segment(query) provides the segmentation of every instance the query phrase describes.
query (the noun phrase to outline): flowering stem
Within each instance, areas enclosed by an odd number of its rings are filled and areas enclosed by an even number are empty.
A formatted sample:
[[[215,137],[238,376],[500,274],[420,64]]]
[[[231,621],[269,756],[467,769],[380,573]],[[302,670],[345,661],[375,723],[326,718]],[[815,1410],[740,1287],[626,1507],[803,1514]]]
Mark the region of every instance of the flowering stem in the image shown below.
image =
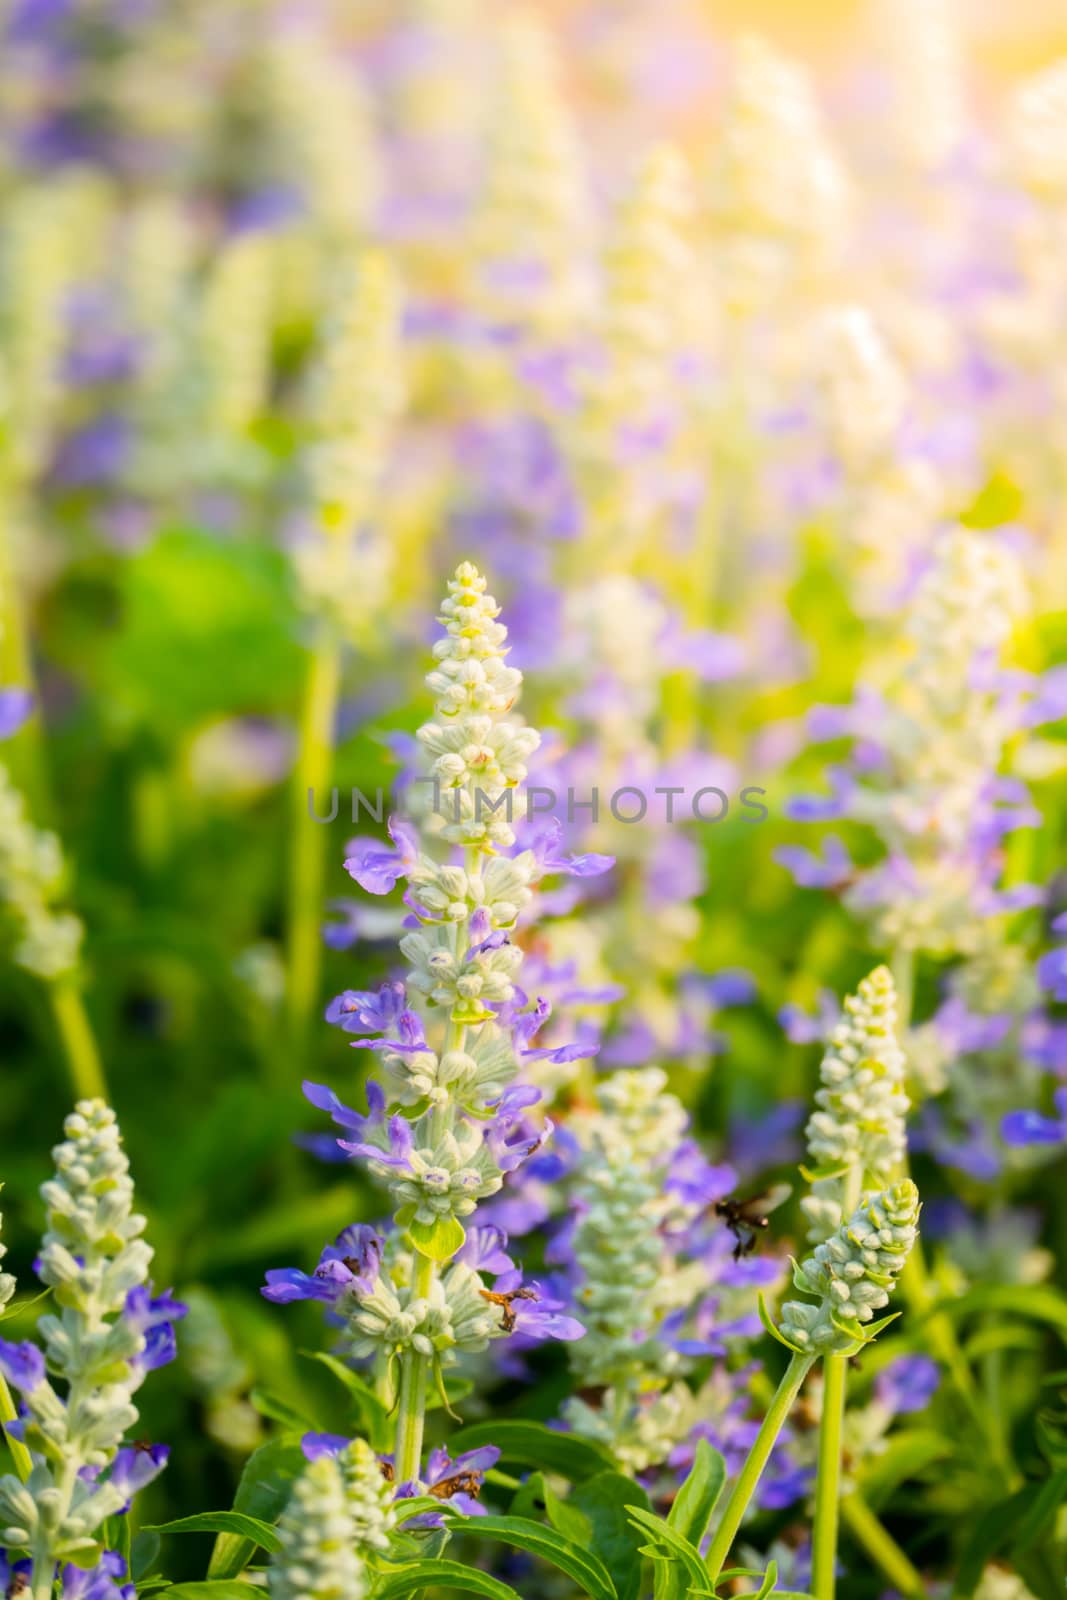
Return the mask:
[[[324,841],[320,828],[308,814],[309,791],[319,803],[332,772],[334,727],[340,681],[340,646],[333,633],[322,631],[309,663],[300,722],[298,757],[294,777],[289,899],[287,999],[290,1041],[299,1056],[302,1051],[306,1030],[318,995],[321,963],[321,933],[323,890],[325,872]]]
[[[823,1370],[822,1414],[820,1424],[813,1533],[812,1590],[815,1600],[834,1600],[843,1424],[847,1371],[847,1356],[826,1355]]]
[[[399,1484],[419,1477],[420,1473],[429,1373],[428,1357],[410,1349],[402,1359],[398,1412],[394,1456],[396,1480]],[[415,1296],[427,1296],[434,1278],[435,1265],[432,1259],[416,1252],[413,1282]]]
[[[21,1481],[25,1482],[29,1476],[32,1466],[32,1461],[29,1452],[21,1441],[13,1437],[7,1429],[6,1424],[17,1419],[17,1411],[6,1381],[0,1374],[0,1425],[4,1425],[4,1435],[16,1471]]]
[[[793,1355],[771,1402],[759,1431],[729,1497],[708,1553],[706,1562],[711,1579],[716,1579],[721,1571],[778,1436],[803,1382],[817,1357],[797,1352]]]
[[[841,1514],[852,1535],[897,1591],[908,1599],[922,1600],[926,1592],[921,1575],[858,1492],[853,1491],[841,1500]]]
[[[80,991],[68,973],[55,979],[49,985],[49,996],[53,1013],[62,1043],[70,1079],[77,1099],[108,1099],[107,1087],[92,1027]]]
[[[812,1589],[815,1600],[833,1600],[839,1524],[842,1440],[847,1384],[848,1356],[827,1353],[823,1368],[823,1392],[820,1424],[813,1532]],[[842,1180],[842,1216],[849,1218],[861,1199],[862,1175],[854,1164]]]

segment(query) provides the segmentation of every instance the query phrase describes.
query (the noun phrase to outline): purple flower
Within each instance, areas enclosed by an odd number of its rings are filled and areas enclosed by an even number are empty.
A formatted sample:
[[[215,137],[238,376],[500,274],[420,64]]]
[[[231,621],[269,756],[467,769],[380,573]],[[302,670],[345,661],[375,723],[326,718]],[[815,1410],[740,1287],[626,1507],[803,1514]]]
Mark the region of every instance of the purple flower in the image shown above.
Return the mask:
[[[343,1453],[352,1441],[347,1436],[322,1432],[308,1432],[303,1435],[301,1441],[301,1451],[309,1462],[325,1457],[335,1457]]]
[[[1020,1147],[1038,1144],[1056,1144],[1067,1142],[1067,1086],[1056,1090],[1053,1098],[1057,1115],[1049,1117],[1029,1108],[1009,1112],[1004,1116],[1001,1127],[1002,1138],[1009,1146]]]
[[[138,1491],[156,1478],[165,1468],[170,1454],[169,1446],[163,1444],[143,1446],[139,1444],[131,1447],[124,1447],[117,1452],[108,1475],[108,1482],[126,1497],[125,1503],[120,1509],[120,1515],[128,1512],[133,1497]]]
[[[1048,952],[1039,959],[1037,966],[1037,977],[1041,987],[1051,992],[1054,1000],[1058,1002],[1067,1002],[1067,946],[1062,946]]]
[[[585,1332],[584,1325],[565,1313],[565,1301],[545,1295],[537,1282],[532,1282],[524,1292],[533,1298],[518,1298],[512,1303],[513,1331],[515,1335],[536,1341],[541,1341],[552,1338],[569,1342],[582,1338]]]
[[[853,864],[845,846],[837,835],[829,835],[823,840],[821,857],[808,849],[797,846],[781,846],[774,850],[773,859],[790,872],[798,886],[808,888],[838,888],[848,881],[853,869]]]
[[[615,858],[605,854],[592,853],[573,855],[561,854],[562,826],[558,819],[553,819],[546,829],[536,836],[529,847],[537,862],[542,874],[560,873],[576,877],[594,877],[608,872],[615,865]]]
[[[513,1084],[506,1090],[498,1103],[493,1121],[488,1126],[485,1137],[494,1160],[502,1172],[512,1172],[547,1142],[553,1132],[553,1124],[547,1117],[541,1128],[530,1131],[523,1117],[524,1111],[541,1099],[541,1091],[530,1085]]]
[[[467,1229],[466,1239],[455,1259],[462,1262],[474,1270],[488,1273],[495,1276],[516,1271],[515,1263],[506,1253],[508,1234],[501,1228],[491,1224],[477,1224]]]
[[[901,1356],[890,1363],[876,1378],[874,1389],[876,1398],[896,1415],[924,1410],[940,1384],[940,1370],[935,1360],[923,1355]]]
[[[339,1147],[350,1154],[402,1169],[410,1169],[410,1156],[414,1146],[411,1126],[401,1114],[397,1113],[387,1119],[385,1094],[380,1085],[371,1079],[366,1088],[369,1115],[363,1116],[345,1106],[328,1086],[304,1082],[303,1089],[306,1098],[321,1109],[328,1110],[334,1123],[359,1135],[356,1141],[337,1140]]]
[[[314,1273],[310,1275],[296,1269],[269,1269],[266,1275],[267,1282],[259,1292],[273,1303],[283,1304],[301,1300],[317,1300],[332,1305],[344,1291],[351,1288],[358,1294],[367,1295],[371,1293],[379,1275],[383,1244],[375,1230],[367,1225],[353,1225],[342,1231],[333,1244],[324,1247]]]
[[[729,1165],[714,1166],[708,1163],[695,1141],[686,1139],[677,1149],[672,1157],[665,1185],[666,1191],[678,1194],[686,1203],[707,1206],[721,1199],[735,1187],[738,1178],[735,1170]]]
[[[15,1596],[29,1591],[33,1563],[30,1558],[22,1558],[12,1561],[8,1550],[0,1549],[0,1594]]]
[[[28,718],[33,708],[34,698],[29,690],[18,688],[0,689],[0,739],[6,739],[14,735]]]
[[[813,1016],[791,1002],[778,1011],[778,1021],[790,1042],[803,1045],[827,1040],[840,1019],[840,1008],[832,991],[822,988],[819,993],[817,1009]]]
[[[330,1002],[325,1014],[326,1021],[351,1033],[362,1034],[382,1034],[397,1025],[406,1008],[406,993],[404,985],[397,980],[382,985],[377,992],[347,990]]]
[[[756,995],[756,983],[751,973],[742,968],[724,968],[717,973],[707,977],[697,974],[688,975],[685,982],[701,989],[714,1006],[723,1007],[746,1005],[752,1002]]]
[[[787,801],[784,810],[787,817],[799,821],[818,821],[841,818],[847,815],[849,802],[855,789],[855,782],[851,775],[841,767],[829,767],[827,772],[832,792],[830,796],[797,796]]]
[[[501,1450],[494,1446],[484,1446],[451,1459],[442,1446],[432,1450],[427,1459],[424,1480],[407,1480],[397,1486],[397,1499],[414,1498],[432,1490],[442,1502],[467,1515],[486,1515],[478,1502],[483,1476],[500,1460]],[[431,1512],[407,1520],[406,1528],[430,1528],[444,1526],[444,1517]]]
[[[89,1568],[78,1567],[72,1563],[65,1563],[59,1570],[62,1600],[133,1600],[137,1590],[133,1584],[120,1583],[115,1580],[125,1578],[127,1571],[126,1561],[116,1552],[104,1551],[95,1567]]]
[[[375,840],[363,838],[352,839],[347,848],[351,853],[344,861],[345,870],[368,892],[377,895],[385,895],[392,891],[399,879],[406,877],[415,864],[418,854],[418,833],[413,825],[397,817],[390,817],[387,828],[395,848],[389,849]]]
[[[0,1339],[0,1374],[19,1392],[29,1395],[47,1380],[43,1354],[32,1341],[12,1342]]]
[[[153,1299],[151,1283],[134,1287],[127,1294],[124,1311],[125,1320],[145,1339],[145,1347],[134,1363],[135,1368],[143,1372],[158,1369],[176,1358],[177,1348],[173,1323],[188,1314],[186,1305],[173,1298],[169,1289]]]

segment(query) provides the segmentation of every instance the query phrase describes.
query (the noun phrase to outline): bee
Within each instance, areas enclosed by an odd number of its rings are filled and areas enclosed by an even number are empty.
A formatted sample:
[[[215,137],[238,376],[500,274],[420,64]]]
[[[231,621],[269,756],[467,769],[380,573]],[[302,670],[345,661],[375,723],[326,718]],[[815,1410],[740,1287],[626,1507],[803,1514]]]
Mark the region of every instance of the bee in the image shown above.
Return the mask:
[[[733,1258],[736,1262],[755,1251],[759,1231],[768,1228],[769,1215],[789,1198],[793,1188],[788,1183],[779,1183],[746,1199],[738,1200],[727,1198],[716,1203],[714,1212],[723,1219],[735,1240]]]
[[[444,1500],[451,1498],[454,1494],[463,1493],[476,1500],[480,1497],[482,1485],[481,1478],[477,1473],[470,1471],[461,1471],[430,1486],[427,1491],[430,1496]]]
[[[16,1600],[23,1595],[28,1593],[30,1589],[30,1579],[28,1574],[24,1572],[14,1572],[5,1591],[6,1600]]]
[[[136,1451],[141,1453],[150,1454],[155,1447],[150,1440],[144,1439],[133,1440],[132,1448]]]
[[[505,1333],[511,1333],[515,1329],[517,1317],[512,1305],[515,1300],[537,1300],[537,1293],[531,1288],[521,1288],[504,1294],[483,1289],[478,1292],[490,1303],[503,1308],[502,1328]]]

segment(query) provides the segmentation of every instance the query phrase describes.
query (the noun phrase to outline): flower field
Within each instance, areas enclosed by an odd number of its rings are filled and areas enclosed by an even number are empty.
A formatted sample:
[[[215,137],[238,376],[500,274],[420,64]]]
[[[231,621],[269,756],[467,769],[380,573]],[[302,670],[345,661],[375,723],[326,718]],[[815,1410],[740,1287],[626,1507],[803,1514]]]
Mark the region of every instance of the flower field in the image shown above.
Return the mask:
[[[451,1592],[501,1600],[1060,1600],[1067,1568],[1067,24],[1036,0],[1009,16],[964,0],[881,0],[830,9],[652,0],[13,0],[0,10],[0,1026],[4,1064],[0,1281],[0,1586],[9,1600],[435,1600]]]

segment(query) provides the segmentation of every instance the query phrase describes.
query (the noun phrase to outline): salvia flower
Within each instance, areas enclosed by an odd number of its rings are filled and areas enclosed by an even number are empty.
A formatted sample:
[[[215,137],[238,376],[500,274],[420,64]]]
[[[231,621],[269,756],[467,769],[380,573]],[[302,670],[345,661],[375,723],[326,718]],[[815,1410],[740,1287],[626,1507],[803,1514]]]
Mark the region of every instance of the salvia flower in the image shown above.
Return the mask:
[[[0,899],[15,938],[14,959],[18,965],[47,981],[77,969],[84,927],[74,914],[56,906],[65,885],[66,870],[60,843],[55,833],[39,829],[27,815],[25,799],[12,783],[7,770],[0,765]]]
[[[356,1530],[347,1495],[345,1475],[339,1460],[324,1454],[309,1463],[297,1479],[288,1504],[277,1526],[282,1549],[275,1556],[270,1574],[270,1591],[276,1600],[361,1600],[370,1587],[366,1564],[356,1544]]]
[[[349,252],[336,267],[314,392],[313,436],[307,452],[307,477],[317,525],[293,552],[304,601],[312,611],[334,617],[359,639],[366,636],[384,601],[389,579],[388,546],[368,527],[387,462],[389,442],[404,399],[403,365],[400,344],[401,298],[399,282],[391,262],[384,254],[368,251],[354,256]]]
[[[906,1152],[905,1117],[910,1104],[903,1087],[905,1059],[897,1039],[897,1012],[895,988],[891,974],[885,966],[875,969],[845,1001],[843,1018],[834,1028],[820,1068],[821,1086],[815,1094],[816,1108],[806,1127],[808,1150],[817,1171],[812,1193],[801,1202],[812,1225],[812,1240],[826,1239],[841,1223],[840,1180],[852,1172],[860,1190],[865,1182],[885,1184],[900,1167]]]
[[[814,1254],[794,1269],[794,1286],[817,1303],[789,1301],[782,1308],[779,1327],[784,1340],[799,1352],[849,1354],[873,1336],[880,1324],[871,1324],[875,1312],[888,1304],[890,1291],[904,1266],[916,1237],[920,1206],[917,1187],[908,1179],[866,1197],[852,1216],[830,1238],[816,1247]]]
[[[92,1556],[103,1520],[127,1511],[132,1495],[162,1471],[169,1453],[164,1445],[124,1447],[122,1440],[139,1416],[131,1398],[147,1373],[174,1357],[173,1324],[186,1310],[167,1293],[155,1297],[146,1279],[152,1251],[142,1238],[145,1219],[133,1210],[133,1187],[113,1112],[100,1101],[82,1101],[65,1122],[66,1139],[55,1148],[56,1175],[41,1187],[48,1218],[37,1268],[58,1309],[39,1317],[40,1343],[0,1341],[0,1371],[23,1400],[18,1432],[34,1463],[26,1484],[11,1476],[0,1477],[0,1537],[7,1546],[27,1551],[36,1569],[52,1568],[57,1560]],[[62,1396],[52,1384],[55,1377],[66,1385]]]

